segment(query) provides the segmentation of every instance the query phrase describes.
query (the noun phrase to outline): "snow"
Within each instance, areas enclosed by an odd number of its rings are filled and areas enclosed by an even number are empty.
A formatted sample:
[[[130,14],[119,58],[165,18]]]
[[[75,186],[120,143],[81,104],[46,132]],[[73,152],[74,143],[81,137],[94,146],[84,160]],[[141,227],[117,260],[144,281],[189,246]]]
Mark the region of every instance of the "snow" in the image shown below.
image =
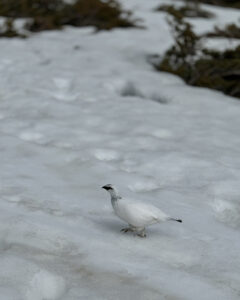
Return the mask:
[[[27,39],[0,39],[0,133],[1,137],[0,148],[0,300],[115,299],[214,300],[239,299],[240,291],[239,267],[240,263],[239,246],[240,202],[239,185],[240,171],[239,148],[240,102],[215,91],[186,86],[181,79],[166,73],[155,72],[147,61],[147,55],[154,53],[163,53],[172,42],[164,15],[152,11],[162,1],[123,0],[125,7],[133,9],[136,16],[142,18],[146,28],[94,33],[93,28],[67,28],[63,31],[42,32]],[[153,204],[167,213],[183,220],[183,224],[167,223],[148,228],[146,240],[119,232],[124,225],[112,212],[110,200],[100,186],[108,183],[115,184],[122,195]],[[234,14],[232,10],[218,9],[229,20]],[[213,26],[213,21],[209,21],[209,27]]]
[[[34,299],[39,300],[43,299],[50,300],[59,299],[65,292],[65,283],[63,279],[61,277],[52,275],[52,274],[46,271],[41,270],[36,273],[30,283],[29,289],[27,291],[26,295],[27,299],[32,300]]]

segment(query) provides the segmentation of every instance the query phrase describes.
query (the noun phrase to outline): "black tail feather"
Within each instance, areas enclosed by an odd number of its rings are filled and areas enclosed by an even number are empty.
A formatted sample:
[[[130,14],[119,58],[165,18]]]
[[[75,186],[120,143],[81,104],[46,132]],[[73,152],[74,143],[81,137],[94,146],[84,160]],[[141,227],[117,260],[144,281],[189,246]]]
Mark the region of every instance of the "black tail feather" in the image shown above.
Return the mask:
[[[182,220],[180,219],[171,218],[168,220],[176,221],[182,223]]]

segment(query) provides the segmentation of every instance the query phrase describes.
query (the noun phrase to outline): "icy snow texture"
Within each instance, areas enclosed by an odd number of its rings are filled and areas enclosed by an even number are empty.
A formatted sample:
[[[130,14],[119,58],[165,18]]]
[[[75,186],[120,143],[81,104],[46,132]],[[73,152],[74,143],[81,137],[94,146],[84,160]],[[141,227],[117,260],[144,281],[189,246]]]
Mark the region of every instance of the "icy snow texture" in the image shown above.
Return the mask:
[[[40,33],[27,40],[0,39],[0,139],[0,300],[45,300],[114,299],[213,300],[240,299],[240,241],[239,237],[240,215],[240,194],[239,190],[240,168],[239,150],[240,102],[213,91],[186,86],[180,79],[169,74],[155,72],[146,61],[147,54],[162,53],[172,42],[164,14],[153,12],[159,1],[154,0],[127,0],[122,2],[129,8],[133,8],[136,16],[142,18],[148,29],[117,30],[95,34],[92,28],[78,29],[68,28],[62,31]],[[100,187],[107,183],[115,183],[123,194],[158,206],[168,213],[184,220],[183,224],[168,223],[149,228],[147,240],[120,233],[123,223],[112,214],[110,200]],[[218,22],[231,19],[235,12],[226,9],[218,10],[220,18],[197,23],[199,30]]]
[[[55,276],[46,271],[39,271],[34,275],[32,280],[31,280],[29,289],[27,291],[26,298],[30,300],[42,300],[40,299],[53,300],[58,299],[64,294],[65,290],[65,285],[64,281],[61,277]]]

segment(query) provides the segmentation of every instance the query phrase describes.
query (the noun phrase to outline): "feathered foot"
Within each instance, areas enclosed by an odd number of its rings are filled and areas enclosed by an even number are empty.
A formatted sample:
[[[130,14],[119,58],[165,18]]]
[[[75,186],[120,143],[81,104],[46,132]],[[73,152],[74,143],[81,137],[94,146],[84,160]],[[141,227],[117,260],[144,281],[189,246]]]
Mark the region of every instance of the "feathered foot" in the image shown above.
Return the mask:
[[[139,231],[137,235],[142,238],[146,238],[146,236],[147,236],[145,232],[145,227],[143,230]]]

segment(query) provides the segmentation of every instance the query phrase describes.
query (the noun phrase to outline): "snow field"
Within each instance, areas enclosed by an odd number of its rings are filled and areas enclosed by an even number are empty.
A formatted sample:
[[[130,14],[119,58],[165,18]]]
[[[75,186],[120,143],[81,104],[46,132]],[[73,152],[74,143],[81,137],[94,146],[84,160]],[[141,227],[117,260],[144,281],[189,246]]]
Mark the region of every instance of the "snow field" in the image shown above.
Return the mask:
[[[239,166],[239,122],[240,102],[216,92],[187,86],[179,79],[169,74],[155,72],[147,61],[147,55],[154,53],[163,53],[172,42],[164,15],[151,11],[160,1],[122,1],[126,7],[133,8],[136,15],[142,18],[147,29],[117,30],[95,34],[92,28],[76,29],[72,28],[38,34],[26,40],[0,40],[1,57],[0,62],[0,152],[0,300],[56,300],[103,299],[210,300],[238,300],[240,295],[239,216]],[[101,186],[108,183],[115,184],[123,195],[154,204],[170,214],[183,219],[183,224],[164,224],[149,228],[147,240],[120,233],[123,223],[112,214],[110,202]],[[224,21],[235,17],[233,10],[219,10],[219,17],[203,25],[200,20],[195,24],[202,30],[224,17]]]

